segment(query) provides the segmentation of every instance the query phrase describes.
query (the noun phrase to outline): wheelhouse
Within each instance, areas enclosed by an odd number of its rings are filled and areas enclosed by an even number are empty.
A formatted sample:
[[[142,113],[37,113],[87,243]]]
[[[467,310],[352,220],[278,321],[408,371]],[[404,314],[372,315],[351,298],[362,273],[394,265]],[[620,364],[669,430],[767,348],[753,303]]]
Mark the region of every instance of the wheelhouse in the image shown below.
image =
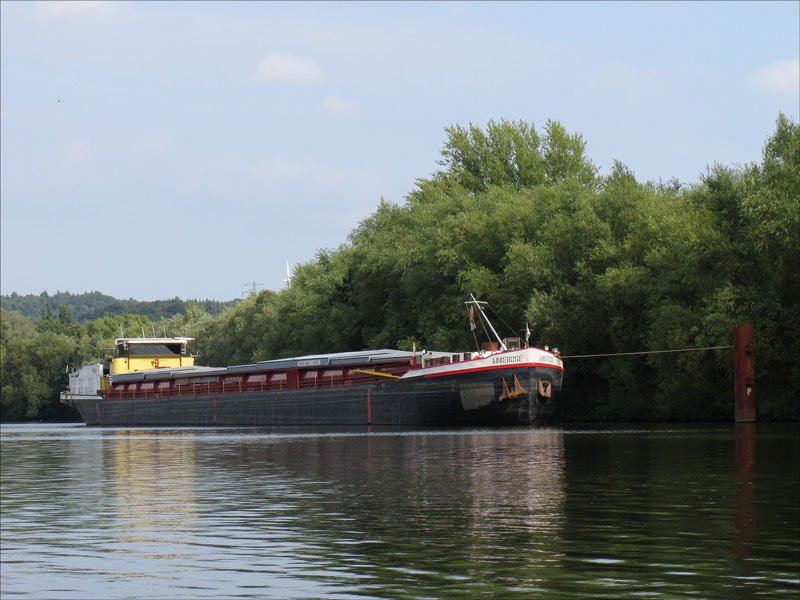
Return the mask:
[[[114,356],[111,361],[110,374],[115,374],[152,369],[181,367],[194,365],[194,358],[188,351],[188,344],[195,338],[181,337],[174,338],[119,338],[115,340]]]

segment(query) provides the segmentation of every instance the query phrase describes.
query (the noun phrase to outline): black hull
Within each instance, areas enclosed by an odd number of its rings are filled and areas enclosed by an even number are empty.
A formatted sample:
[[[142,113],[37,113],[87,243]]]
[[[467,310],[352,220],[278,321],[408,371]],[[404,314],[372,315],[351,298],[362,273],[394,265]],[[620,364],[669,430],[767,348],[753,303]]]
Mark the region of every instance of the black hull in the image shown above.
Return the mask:
[[[366,425],[389,426],[440,426],[525,424],[547,421],[561,390],[562,371],[548,368],[512,368],[433,378],[416,378],[361,385],[347,385],[294,390],[139,398],[79,399],[72,402],[88,425],[163,426],[355,426]],[[552,393],[548,399],[539,393],[539,380],[551,383]],[[525,391],[513,387],[515,377]],[[511,389],[513,397],[500,398],[507,391]]]

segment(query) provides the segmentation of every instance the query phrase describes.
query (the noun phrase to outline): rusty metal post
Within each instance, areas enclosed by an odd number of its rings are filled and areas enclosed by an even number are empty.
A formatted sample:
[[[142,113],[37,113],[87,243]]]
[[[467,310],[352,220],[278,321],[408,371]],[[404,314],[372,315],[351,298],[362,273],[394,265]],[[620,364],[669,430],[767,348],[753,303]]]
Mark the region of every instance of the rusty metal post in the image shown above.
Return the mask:
[[[735,324],[734,329],[734,381],[735,403],[735,421],[739,423],[752,422],[756,421],[755,395],[754,344],[754,330],[752,324]]]

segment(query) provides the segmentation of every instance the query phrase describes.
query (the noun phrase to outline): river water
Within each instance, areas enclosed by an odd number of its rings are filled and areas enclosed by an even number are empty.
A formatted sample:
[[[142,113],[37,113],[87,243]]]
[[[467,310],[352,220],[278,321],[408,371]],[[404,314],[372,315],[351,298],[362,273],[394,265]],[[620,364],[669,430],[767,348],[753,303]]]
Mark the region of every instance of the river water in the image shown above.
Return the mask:
[[[141,428],[105,429],[71,425],[4,425],[0,431],[2,461],[0,587],[3,598],[62,598],[465,597],[483,596],[565,598],[602,597],[799,598],[800,590],[800,426],[760,424],[743,426],[529,429],[393,432],[338,432]]]

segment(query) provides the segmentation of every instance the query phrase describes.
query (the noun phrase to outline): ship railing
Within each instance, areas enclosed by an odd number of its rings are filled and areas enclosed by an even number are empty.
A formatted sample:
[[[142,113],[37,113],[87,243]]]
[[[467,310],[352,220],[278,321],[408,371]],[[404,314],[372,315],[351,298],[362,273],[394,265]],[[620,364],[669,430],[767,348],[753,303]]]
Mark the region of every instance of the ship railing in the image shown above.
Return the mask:
[[[388,368],[381,372],[384,376],[353,370],[348,372],[340,377],[332,376],[298,377],[297,388],[290,388],[285,380],[251,382],[241,381],[222,381],[194,383],[189,383],[160,388],[117,389],[111,388],[106,391],[106,397],[110,399],[143,398],[164,398],[180,396],[189,396],[272,391],[281,391],[291,389],[314,389],[363,384],[373,382],[385,381],[385,375],[396,376],[404,370],[395,368]]]
[[[99,393],[99,390],[94,388],[72,388],[63,393],[70,395],[94,395]]]

